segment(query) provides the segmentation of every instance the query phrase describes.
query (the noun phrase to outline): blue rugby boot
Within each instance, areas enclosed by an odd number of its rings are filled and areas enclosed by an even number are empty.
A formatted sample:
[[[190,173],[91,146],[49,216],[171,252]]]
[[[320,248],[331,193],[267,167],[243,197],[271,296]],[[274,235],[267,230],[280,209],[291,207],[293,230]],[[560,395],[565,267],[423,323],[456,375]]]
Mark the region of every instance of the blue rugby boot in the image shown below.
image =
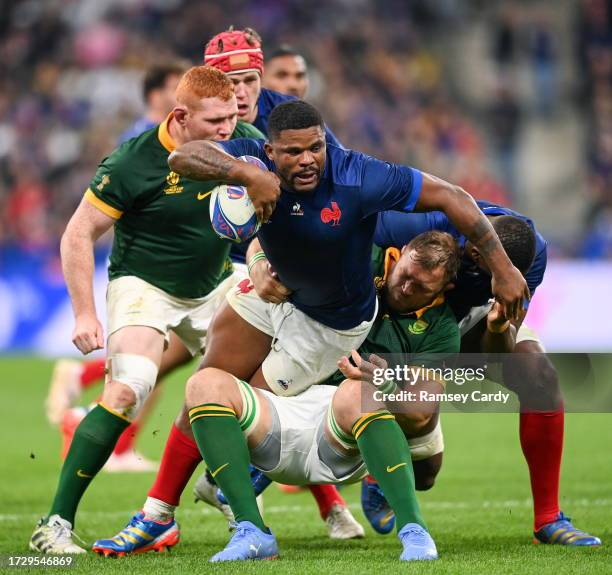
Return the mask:
[[[589,534],[574,527],[571,522],[571,519],[560,512],[558,518],[554,521],[544,526],[534,534],[534,543],[567,545],[574,546],[600,546],[603,542],[597,537]]]
[[[165,522],[160,522],[145,518],[144,511],[139,511],[132,518],[125,528],[112,538],[98,540],[92,545],[92,550],[101,555],[115,557],[154,551],[161,552],[166,550],[177,544],[180,539],[180,532],[178,524],[173,518]]]
[[[387,534],[392,531],[395,525],[395,515],[388,503],[379,485],[373,478],[368,477],[362,480],[361,497],[362,510],[373,529],[380,534]]]
[[[264,473],[252,465],[249,465],[250,471],[251,482],[253,486],[256,497],[263,493],[263,491],[273,482]],[[221,489],[218,489],[217,494],[216,494],[219,501],[223,504],[229,504],[223,493]]]
[[[276,559],[278,556],[278,546],[275,537],[272,533],[266,533],[247,520],[234,524],[234,532],[229,542],[225,548],[210,559],[210,562],[239,561],[242,560],[265,560]]]
[[[398,536],[404,548],[400,558],[402,561],[425,560],[433,560],[438,559],[438,555],[435,543],[427,531],[421,526],[415,523],[406,524],[399,532]]]

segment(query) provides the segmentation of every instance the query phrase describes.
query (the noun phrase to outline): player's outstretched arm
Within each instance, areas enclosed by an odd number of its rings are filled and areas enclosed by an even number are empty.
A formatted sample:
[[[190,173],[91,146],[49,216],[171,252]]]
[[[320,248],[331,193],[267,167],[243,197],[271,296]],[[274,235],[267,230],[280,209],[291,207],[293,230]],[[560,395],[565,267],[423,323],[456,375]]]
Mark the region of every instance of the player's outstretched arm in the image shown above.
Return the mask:
[[[72,304],[75,320],[75,326],[72,340],[76,347],[84,354],[104,347],[104,336],[102,327],[97,317],[93,293],[94,249],[95,241],[113,225],[115,220],[97,209],[84,198],[70,220],[62,237],[60,246],[62,267]]]
[[[238,160],[210,141],[192,141],[182,145],[171,153],[168,159],[168,164],[173,171],[185,177],[195,180],[215,180],[225,183],[231,183],[245,186],[255,208],[258,218],[264,222],[268,221],[273,211],[280,192],[280,183],[278,178],[274,173],[263,170],[252,164]]]
[[[524,301],[530,299],[530,293],[526,282],[519,270],[512,264],[491,224],[470,195],[462,189],[429,174],[423,173],[423,182],[420,196],[414,211],[443,211],[459,231],[479,249],[492,274],[492,290],[495,297],[503,305],[505,315],[510,319],[519,319]]]

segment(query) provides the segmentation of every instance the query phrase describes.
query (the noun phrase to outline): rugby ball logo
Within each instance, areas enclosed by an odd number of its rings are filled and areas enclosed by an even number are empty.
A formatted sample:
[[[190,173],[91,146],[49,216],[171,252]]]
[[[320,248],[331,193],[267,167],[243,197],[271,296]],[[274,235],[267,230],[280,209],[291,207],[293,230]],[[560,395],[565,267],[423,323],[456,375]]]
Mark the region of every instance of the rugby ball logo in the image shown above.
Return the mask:
[[[254,207],[244,186],[222,184],[212,189],[209,207],[211,224],[215,232],[222,238],[238,243],[246,241],[253,237],[260,228],[260,223],[257,219]],[[267,170],[266,165],[258,158],[251,156],[242,156],[238,159],[257,165],[260,169]]]

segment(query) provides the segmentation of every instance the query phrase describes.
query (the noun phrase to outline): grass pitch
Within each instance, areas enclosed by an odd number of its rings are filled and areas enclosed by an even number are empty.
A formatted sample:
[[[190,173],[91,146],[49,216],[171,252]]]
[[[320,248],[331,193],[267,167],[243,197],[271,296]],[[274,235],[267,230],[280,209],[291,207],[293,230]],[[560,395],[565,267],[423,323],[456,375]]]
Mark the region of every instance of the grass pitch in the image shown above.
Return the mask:
[[[216,565],[206,563],[209,557],[224,546],[228,536],[222,516],[193,502],[189,485],[178,513],[183,540],[171,553],[142,555],[113,561],[92,555],[77,558],[72,573],[257,573],[346,573],[352,575],[375,573],[488,573],[612,573],[612,417],[608,414],[568,414],[562,481],[562,507],[577,526],[601,536],[605,546],[595,550],[531,544],[532,515],[528,475],[518,442],[518,416],[514,414],[443,414],[446,445],[445,462],[436,487],[420,496],[424,513],[442,559],[435,562],[400,564],[398,558],[401,548],[395,534],[380,536],[367,527],[365,540],[338,542],[329,540],[310,493],[286,495],[271,486],[265,494],[266,520],[278,537],[281,553],[279,561]],[[43,404],[52,362],[30,358],[0,358],[2,445],[0,493],[0,555],[28,554],[27,543],[37,519],[48,510],[60,469],[58,432],[49,427],[44,417]],[[87,542],[114,535],[143,503],[154,474],[100,474],[86,494],[77,517],[76,532]],[[163,396],[140,439],[139,448],[149,457],[159,459],[171,421],[179,407],[187,369],[166,380]],[[365,525],[359,505],[358,486],[342,489],[356,517]]]

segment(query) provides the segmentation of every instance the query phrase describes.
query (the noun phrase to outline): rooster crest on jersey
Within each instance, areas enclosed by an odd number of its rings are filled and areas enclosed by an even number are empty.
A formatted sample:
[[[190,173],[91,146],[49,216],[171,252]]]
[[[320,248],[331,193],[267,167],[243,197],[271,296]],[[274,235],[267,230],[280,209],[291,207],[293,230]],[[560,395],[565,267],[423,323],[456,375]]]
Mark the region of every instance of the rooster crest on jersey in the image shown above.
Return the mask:
[[[237,185],[229,185],[223,184],[214,188],[211,193],[210,206],[210,218],[213,229],[220,237],[239,243],[246,241],[255,235],[261,226],[257,218],[254,207],[245,187]],[[258,158],[251,156],[242,156],[237,159],[256,165],[262,169],[267,170],[265,164]]]

